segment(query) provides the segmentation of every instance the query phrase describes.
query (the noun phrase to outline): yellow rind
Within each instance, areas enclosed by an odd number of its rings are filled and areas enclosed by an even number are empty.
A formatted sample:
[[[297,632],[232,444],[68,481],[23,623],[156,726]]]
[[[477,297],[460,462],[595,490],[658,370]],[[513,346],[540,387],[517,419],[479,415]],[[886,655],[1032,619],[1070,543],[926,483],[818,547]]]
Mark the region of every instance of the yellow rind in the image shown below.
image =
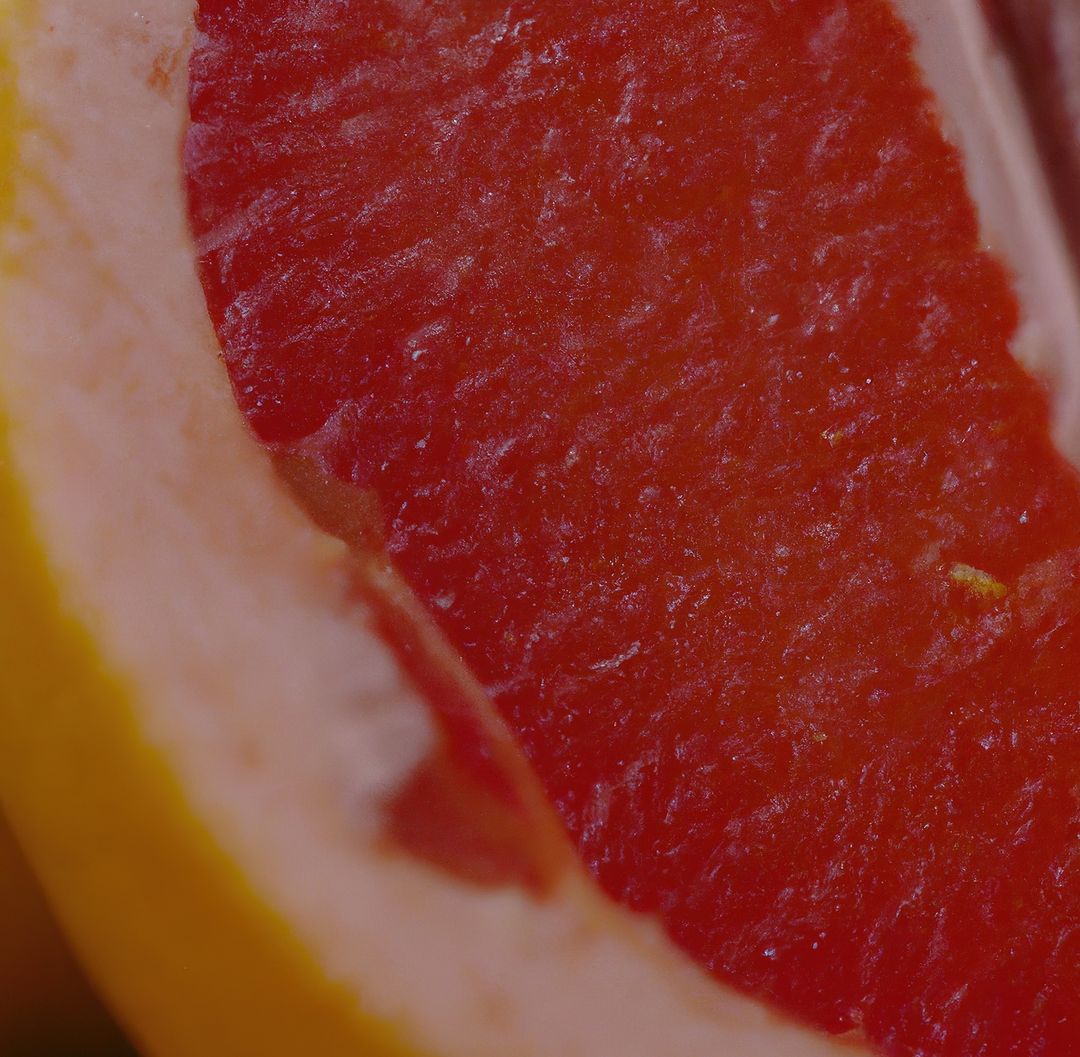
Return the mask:
[[[5,820],[0,816],[0,1025],[0,1053],[47,1057],[63,1052],[71,1057],[115,1057],[125,1051],[123,1040],[96,999],[82,975]],[[0,48],[0,222],[8,216],[11,199],[10,159],[14,157],[14,83],[5,48]]]
[[[0,708],[0,795],[20,838],[73,943],[138,1040],[160,1057],[286,1057],[309,1053],[327,1057],[401,1057],[416,1053],[395,1041],[393,1027],[365,1017],[350,993],[329,981],[271,911],[264,906],[189,811],[167,765],[139,735],[130,691],[107,670],[86,629],[67,613],[38,546],[9,458],[0,472],[0,581],[6,586],[0,609],[0,666],[5,673]]]
[[[4,822],[0,817],[0,933],[3,937],[0,956],[0,1052],[39,1050],[50,1045],[42,1029],[46,1016],[54,1010],[65,1019],[71,1017],[91,1024],[90,1031],[97,1033],[97,1016],[87,1008],[92,1001],[80,980],[23,858]],[[0,48],[0,221],[8,215],[10,198],[10,167],[5,161],[13,156],[13,83],[6,53]]]
[[[366,1016],[351,993],[328,978],[282,922],[262,901],[193,815],[165,759],[143,737],[137,722],[138,700],[97,651],[92,632],[65,608],[64,592],[38,540],[27,496],[6,442],[11,409],[0,407],[0,756],[0,800],[72,943],[145,1051],[155,1057],[359,1057],[415,1057],[416,1051],[399,1042],[396,1026]],[[17,168],[18,108],[5,62],[0,87],[0,203],[6,215]],[[18,18],[11,4],[2,4],[0,19]],[[7,28],[0,24],[0,52],[6,47]]]

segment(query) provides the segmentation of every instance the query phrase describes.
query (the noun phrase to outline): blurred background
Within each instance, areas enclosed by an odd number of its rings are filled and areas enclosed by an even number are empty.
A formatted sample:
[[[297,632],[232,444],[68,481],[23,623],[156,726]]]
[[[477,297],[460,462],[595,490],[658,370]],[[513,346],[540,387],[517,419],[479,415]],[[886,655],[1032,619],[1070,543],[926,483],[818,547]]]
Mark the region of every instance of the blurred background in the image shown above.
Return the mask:
[[[0,1057],[135,1057],[135,1053],[95,996],[59,930],[2,814],[0,814]]]

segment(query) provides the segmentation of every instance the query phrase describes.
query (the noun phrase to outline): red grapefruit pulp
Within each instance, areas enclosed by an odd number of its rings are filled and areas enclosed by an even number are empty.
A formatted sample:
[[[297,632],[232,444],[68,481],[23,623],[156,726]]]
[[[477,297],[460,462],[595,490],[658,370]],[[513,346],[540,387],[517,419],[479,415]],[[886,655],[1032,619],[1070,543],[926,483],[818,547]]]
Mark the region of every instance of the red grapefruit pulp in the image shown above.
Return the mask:
[[[887,1054],[1072,1055],[1080,1044],[1080,685],[1072,659],[1080,639],[1080,483],[1049,441],[1045,395],[1009,355],[1018,311],[1004,267],[983,248],[957,154],[944,138],[900,20],[885,0],[620,0],[616,3],[362,0],[203,0],[185,161],[206,293],[240,405],[263,442],[378,497],[387,553],[499,707],[600,884],[631,908],[659,916],[678,943],[716,974],[834,1033],[858,1028]]]

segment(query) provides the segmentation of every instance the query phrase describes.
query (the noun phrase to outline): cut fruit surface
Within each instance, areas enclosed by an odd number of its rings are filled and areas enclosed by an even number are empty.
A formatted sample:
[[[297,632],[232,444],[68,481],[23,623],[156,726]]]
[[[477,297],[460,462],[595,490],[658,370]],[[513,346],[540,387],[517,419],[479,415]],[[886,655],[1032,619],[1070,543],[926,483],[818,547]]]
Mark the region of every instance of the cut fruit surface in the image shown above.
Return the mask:
[[[539,891],[516,883],[477,885],[437,867],[387,838],[387,817],[437,755],[441,734],[406,666],[377,632],[373,608],[357,597],[355,563],[296,508],[235,408],[205,310],[186,220],[179,153],[188,113],[184,78],[194,7],[178,0],[45,0],[3,8],[3,40],[13,56],[18,111],[2,123],[16,132],[17,165],[3,159],[15,215],[4,228],[0,354],[4,454],[0,466],[0,671],[0,788],[6,810],[68,933],[142,1047],[160,1057],[281,1057],[432,1053],[444,1057],[648,1055],[828,1055],[839,1048],[707,980],[652,927],[612,907],[571,862]]]
[[[1039,182],[994,149],[986,153],[984,217],[999,216],[1023,298],[1017,307],[1000,264],[980,249],[956,154],[943,143],[893,8],[877,2],[612,6],[614,35],[572,56],[590,73],[552,104],[554,142],[530,106],[565,83],[564,28],[596,17],[580,4],[308,4],[207,2],[200,35],[190,0],[24,0],[3,8],[2,39],[15,58],[17,157],[0,276],[0,671],[0,797],[69,934],[141,1045],[159,1057],[269,1057],[431,1054],[440,1057],[824,1057],[858,1048],[803,1029],[699,970],[653,922],[604,898],[566,850],[474,672],[496,695],[577,837],[608,888],[665,917],[670,933],[698,954],[720,934],[703,911],[700,944],[657,899],[669,834],[700,806],[704,830],[730,819],[714,870],[689,844],[670,892],[711,898],[736,926],[722,973],[834,1029],[853,1024],[891,1051],[1069,1053],[1070,861],[1046,863],[1062,819],[1069,729],[1060,716],[1072,570],[981,529],[1028,498],[1040,539],[1067,549],[1070,472],[1051,450],[1039,390],[1006,355],[1015,317],[1034,327],[1060,380],[1072,364],[1042,293],[1071,290]],[[264,401],[253,420],[277,450],[268,458],[235,407],[197,277],[180,151],[193,179],[192,210],[218,328],[306,323],[317,338],[346,277],[364,305],[350,262],[384,260],[359,237],[368,222],[393,241],[400,202],[363,195],[364,157],[401,162],[432,269],[362,318],[354,384],[393,346],[370,421],[336,415],[344,458],[395,443],[421,518],[319,448],[339,380],[295,341],[273,346],[284,372],[262,376],[227,339],[226,357],[263,383],[308,377],[293,408]],[[474,584],[454,581],[427,458],[465,458],[450,433],[412,434],[421,413],[433,425],[461,397],[475,401],[463,440],[499,502],[477,489],[470,517],[446,522],[488,585],[499,639],[463,638],[481,608]],[[941,87],[966,144],[1000,144],[1001,121],[970,102],[985,85],[959,2],[899,5],[940,53],[965,59]],[[392,112],[360,107],[328,133],[310,122],[379,76],[408,72],[414,58],[431,76]],[[472,289],[489,316],[453,345],[437,327],[390,341],[429,299]],[[816,91],[854,107],[812,158],[841,202],[840,223],[790,158],[821,126]],[[786,499],[816,466],[832,484],[814,502],[841,502],[834,553]],[[1021,699],[1006,663],[1032,616],[1052,632],[1036,693]],[[450,174],[505,146],[507,166],[489,174],[494,200],[467,225]],[[803,346],[807,222],[822,219],[821,265],[836,283]],[[792,653],[793,613],[821,603],[820,573],[851,613]],[[936,486],[945,544],[914,577],[901,562],[922,539],[910,523]],[[577,165],[610,174],[593,228],[560,177],[568,149]],[[487,233],[506,288],[504,308],[458,255]],[[415,111],[427,90],[447,92],[435,140],[378,121]],[[572,745],[533,704],[572,705],[567,726],[590,732],[579,689],[595,687],[597,737]],[[862,237],[901,311],[883,313],[873,273],[858,290],[844,283]],[[1014,1018],[983,1016],[1002,969],[979,955],[994,945],[1015,973]],[[528,641],[557,592],[560,612],[595,612],[597,625]],[[812,858],[839,819],[855,853],[828,859],[810,884],[792,834]],[[544,424],[509,449],[479,445],[481,428],[518,429],[528,400]],[[746,579],[742,624],[715,623],[737,599],[728,582],[690,615],[710,581],[724,571]],[[844,400],[808,445],[809,395],[830,382]],[[550,544],[554,499],[602,529]],[[436,370],[422,385],[408,415],[386,405],[405,371]],[[871,663],[885,646],[892,661],[927,660],[923,698],[904,697],[912,670]],[[507,63],[462,65],[459,36],[467,29]],[[541,697],[491,676],[517,650]],[[890,234],[866,229],[879,193],[904,206]],[[240,299],[226,287],[242,275],[300,301]],[[468,78],[498,73],[516,83],[503,111]],[[789,260],[753,220],[754,183],[765,221],[787,221]],[[653,847],[622,855],[613,823],[622,812]],[[711,683],[717,696],[659,709],[667,689]],[[498,138],[479,144],[473,114],[454,111],[462,85]],[[673,486],[711,451],[727,476]],[[847,181],[882,135],[890,145],[857,188]],[[645,688],[619,727],[610,688]],[[186,142],[188,52],[195,43],[195,125]],[[819,885],[844,904],[793,920],[800,898],[813,910]],[[718,679],[731,628],[748,660]],[[978,723],[1000,676],[1002,728]],[[336,136],[374,137],[375,153],[336,152]],[[251,202],[225,147],[269,193]],[[435,525],[434,570],[408,534]],[[384,558],[379,535],[430,611],[425,614]],[[628,740],[636,716],[648,727],[654,763]],[[498,577],[526,569],[536,580],[509,598]],[[777,137],[758,136],[741,108],[753,100]],[[1000,843],[990,803],[1005,803],[1014,839]],[[647,601],[686,580],[686,609]],[[1029,928],[1006,950],[1002,905]],[[1007,471],[1027,450],[1041,472],[1017,482]],[[833,660],[834,698],[804,656]],[[717,221],[719,253],[701,256],[703,223]],[[565,250],[595,235],[590,272]],[[755,247],[786,281],[745,269]],[[1022,767],[1031,767],[1030,800],[1009,802]],[[925,330],[925,343],[889,355],[892,338]],[[647,481],[646,419],[663,479]],[[506,569],[473,561],[501,539]],[[910,458],[918,425],[927,427],[925,466]],[[494,403],[485,410],[470,365],[479,363]],[[1036,995],[1031,950],[1049,941]],[[835,339],[840,358],[818,371],[815,356]],[[788,377],[787,356],[803,347],[803,378]],[[672,566],[652,563],[658,524]],[[654,65],[682,90],[658,97]],[[394,19],[434,17],[411,37]],[[292,274],[272,271],[310,239]],[[681,536],[701,546],[698,582]],[[501,36],[490,22],[501,10],[518,18]],[[970,679],[944,705],[966,655]],[[566,363],[597,387],[563,384]],[[771,34],[781,14],[792,20],[786,44]],[[551,267],[517,275],[534,252]],[[604,438],[627,438],[614,466]],[[605,464],[607,504],[591,502]],[[913,900],[881,916],[902,886]],[[975,344],[977,368],[952,358]],[[724,374],[741,348],[744,374]],[[911,961],[895,957],[906,928]],[[919,384],[936,363],[939,389]]]
[[[204,286],[240,407],[268,447],[360,490],[383,515],[385,550],[514,730],[585,861],[613,898],[662,920],[675,941],[716,975],[834,1033],[858,1029],[887,1053],[1070,1055],[1080,1044],[1080,726],[1073,656],[1080,630],[1080,483],[1051,442],[1046,394],[1010,353],[1022,318],[1005,264],[987,247],[960,160],[915,64],[910,30],[885,0],[675,3],[445,2],[433,4],[209,0],[202,4],[186,156]],[[938,16],[967,26],[977,8],[957,3]]]

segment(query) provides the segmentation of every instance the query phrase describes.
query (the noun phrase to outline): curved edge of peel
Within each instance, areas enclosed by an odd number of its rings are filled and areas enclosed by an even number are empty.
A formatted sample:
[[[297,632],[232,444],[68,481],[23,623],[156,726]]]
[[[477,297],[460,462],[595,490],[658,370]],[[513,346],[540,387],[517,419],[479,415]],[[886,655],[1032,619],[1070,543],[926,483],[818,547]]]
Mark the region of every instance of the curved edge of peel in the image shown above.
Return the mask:
[[[0,990],[6,997],[0,1012],[0,1051],[26,1054],[63,1052],[84,1055],[127,1053],[124,1041],[87,983],[11,831],[5,818],[0,814],[0,915],[5,939],[0,954]],[[12,192],[10,172],[15,150],[15,85],[6,42],[0,33],[0,225],[9,217]],[[0,19],[14,16],[15,0],[0,4]],[[6,466],[0,439],[0,477]]]
[[[154,1040],[168,1040],[167,1057],[194,1057],[213,1036],[216,1052],[255,1057],[317,1053],[322,1057],[404,1057],[417,1053],[396,1040],[393,1027],[362,1015],[349,991],[327,979],[285,925],[249,889],[241,875],[193,817],[169,768],[140,734],[132,714],[130,692],[98,656],[85,629],[67,613],[38,544],[7,453],[0,422],[0,581],[6,585],[0,608],[0,665],[5,673],[0,703],[0,777],[4,805],[63,924],[105,991],[123,996],[123,1007],[153,1025]],[[167,963],[151,960],[164,949],[173,955]],[[137,1020],[127,1025],[137,1039],[141,1026]]]
[[[8,450],[5,410],[0,404],[0,686],[0,798],[69,937],[106,992],[124,996],[123,1009],[138,1012],[127,1026],[136,1038],[152,1022],[157,1054],[193,1057],[213,1038],[215,1052],[255,1057],[317,1053],[322,1057],[406,1057],[417,1053],[399,1041],[394,1026],[366,1016],[347,989],[328,980],[286,925],[250,891],[242,876],[194,817],[166,763],[141,735],[134,718],[132,692],[96,651],[91,634],[65,609],[61,589],[40,546],[24,490]],[[13,176],[18,164],[19,107],[9,61],[13,20],[31,17],[26,0],[0,1],[0,225],[10,220]],[[151,961],[163,949],[173,954],[168,964]]]

